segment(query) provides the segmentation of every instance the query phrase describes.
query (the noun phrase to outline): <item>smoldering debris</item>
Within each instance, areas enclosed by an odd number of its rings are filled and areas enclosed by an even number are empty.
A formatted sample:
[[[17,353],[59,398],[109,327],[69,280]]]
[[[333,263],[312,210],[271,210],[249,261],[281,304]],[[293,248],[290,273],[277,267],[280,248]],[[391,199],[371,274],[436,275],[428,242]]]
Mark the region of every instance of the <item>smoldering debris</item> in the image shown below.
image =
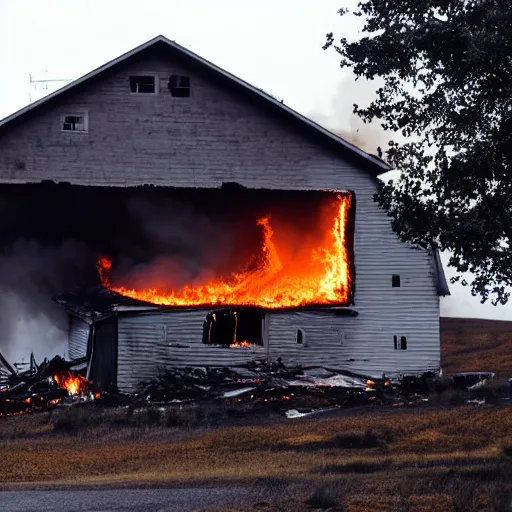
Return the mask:
[[[237,407],[258,406],[290,417],[297,417],[314,412],[358,405],[385,404],[417,400],[419,395],[412,389],[399,383],[393,383],[388,379],[370,379],[364,376],[322,368],[286,367],[281,359],[271,362],[257,360],[234,367],[169,368],[162,370],[152,379],[140,384],[138,392],[132,395],[123,394],[110,389],[106,393],[84,377],[88,358],[72,361],[67,361],[58,356],[37,364],[32,354],[27,369],[11,364],[0,353],[0,416],[38,412],[51,408],[88,403],[107,406],[128,405],[134,407],[155,406],[175,406],[180,404],[221,403]]]
[[[93,382],[86,379],[87,358],[69,362],[58,356],[38,364],[32,355],[25,369],[10,363],[0,353],[0,417],[38,412],[54,408],[74,406],[116,407],[124,406],[136,411],[147,408],[186,409],[201,407],[229,407],[231,411],[270,413],[293,419],[359,406],[389,406],[393,407],[420,406],[428,402],[443,404],[442,391],[457,392],[457,378],[453,379],[448,388],[439,388],[439,378],[433,373],[390,380],[384,376],[378,379],[330,368],[287,366],[279,359],[275,361],[257,360],[231,367],[190,367],[161,369],[152,380],[141,382],[137,392],[130,395],[118,392],[114,389],[102,390]],[[463,403],[483,404],[487,401],[466,401],[473,397],[470,390],[461,399]]]
[[[264,406],[289,418],[301,417],[308,414],[340,408],[373,404],[380,405],[421,403],[425,400],[425,390],[430,388],[429,383],[435,376],[427,374],[413,381],[409,378],[394,382],[384,377],[380,379],[372,379],[366,376],[319,367],[286,367],[279,358],[276,362],[256,361],[230,368],[169,368],[161,371],[155,378],[141,384],[137,395],[149,403],[156,405],[214,402],[243,406],[251,405]]]
[[[77,368],[85,368],[86,360],[67,361],[56,355],[51,361],[46,359],[38,365],[32,353],[27,368],[19,370],[20,365],[9,363],[0,352],[0,417],[42,411],[60,405],[71,405],[81,402],[98,400],[102,396],[93,383],[85,378]]]

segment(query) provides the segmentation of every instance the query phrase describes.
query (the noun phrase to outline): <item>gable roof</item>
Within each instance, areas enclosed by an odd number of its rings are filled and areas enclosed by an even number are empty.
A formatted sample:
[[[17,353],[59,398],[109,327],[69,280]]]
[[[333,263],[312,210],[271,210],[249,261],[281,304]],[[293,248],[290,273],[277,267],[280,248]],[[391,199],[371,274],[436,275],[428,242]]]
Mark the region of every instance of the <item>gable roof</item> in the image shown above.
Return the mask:
[[[189,66],[209,75],[250,96],[252,100],[260,101],[263,106],[271,109],[284,118],[296,123],[298,127],[307,130],[310,136],[318,137],[321,141],[330,145],[335,151],[339,151],[345,158],[354,159],[362,166],[376,176],[390,170],[390,166],[378,157],[367,153],[306,117],[302,115],[263,91],[226,71],[184,47],[160,35],[109,62],[41,99],[21,109],[0,121],[0,131],[4,130],[12,123],[38,110],[41,106],[49,103],[91,81],[100,75],[118,66],[150,49],[162,49],[170,53],[176,58],[186,62]]]

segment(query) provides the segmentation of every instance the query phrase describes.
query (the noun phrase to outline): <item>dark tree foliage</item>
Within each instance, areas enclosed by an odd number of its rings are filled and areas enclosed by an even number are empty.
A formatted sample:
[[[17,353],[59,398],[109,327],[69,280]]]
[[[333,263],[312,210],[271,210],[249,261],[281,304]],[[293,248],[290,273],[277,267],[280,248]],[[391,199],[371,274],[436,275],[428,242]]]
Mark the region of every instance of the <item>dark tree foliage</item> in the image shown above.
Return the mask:
[[[355,15],[364,17],[363,38],[353,41],[342,39],[336,46],[332,33],[327,35],[326,49],[333,46],[341,56],[341,68],[351,68],[357,77],[381,78],[384,85],[377,90],[376,99],[364,109],[354,104],[354,112],[367,122],[379,118],[385,129],[402,133],[406,142],[391,142],[386,158],[401,173],[400,180],[380,186],[376,199],[392,219],[393,228],[402,240],[429,247],[435,244],[452,254],[449,264],[460,273],[470,271],[473,276],[471,287],[473,295],[479,295],[483,303],[490,298],[494,304],[506,302],[509,296],[507,289],[512,281],[512,0],[366,0],[359,2]],[[347,9],[340,9],[340,15],[347,15]]]

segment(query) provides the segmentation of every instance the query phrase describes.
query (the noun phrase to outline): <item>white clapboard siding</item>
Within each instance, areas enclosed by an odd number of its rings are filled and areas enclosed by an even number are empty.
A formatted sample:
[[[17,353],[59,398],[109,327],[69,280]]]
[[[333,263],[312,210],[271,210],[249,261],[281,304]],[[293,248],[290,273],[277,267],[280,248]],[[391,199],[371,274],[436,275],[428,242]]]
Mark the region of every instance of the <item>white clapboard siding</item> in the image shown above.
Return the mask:
[[[81,358],[87,356],[87,350],[90,330],[91,326],[83,320],[73,316],[70,316],[70,320],[68,340],[68,355],[70,360]]]
[[[202,342],[203,324],[209,310],[194,310],[180,310],[157,313],[139,314],[131,316],[120,316],[118,320],[118,388],[123,391],[134,391],[141,380],[147,379],[155,375],[159,368],[174,367],[228,366],[246,363],[256,358],[267,358],[266,347],[236,348],[225,348],[207,345]]]

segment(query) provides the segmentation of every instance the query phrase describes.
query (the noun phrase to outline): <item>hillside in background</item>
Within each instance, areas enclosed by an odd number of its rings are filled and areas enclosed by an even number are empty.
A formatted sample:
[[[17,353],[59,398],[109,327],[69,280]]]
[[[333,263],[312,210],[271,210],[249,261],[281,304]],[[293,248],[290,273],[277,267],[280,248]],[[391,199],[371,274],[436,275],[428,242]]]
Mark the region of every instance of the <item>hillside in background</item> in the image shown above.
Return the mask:
[[[465,318],[446,318],[441,318],[441,365],[444,373],[449,374],[461,371],[494,371],[504,376],[512,377],[512,321],[502,321]]]

